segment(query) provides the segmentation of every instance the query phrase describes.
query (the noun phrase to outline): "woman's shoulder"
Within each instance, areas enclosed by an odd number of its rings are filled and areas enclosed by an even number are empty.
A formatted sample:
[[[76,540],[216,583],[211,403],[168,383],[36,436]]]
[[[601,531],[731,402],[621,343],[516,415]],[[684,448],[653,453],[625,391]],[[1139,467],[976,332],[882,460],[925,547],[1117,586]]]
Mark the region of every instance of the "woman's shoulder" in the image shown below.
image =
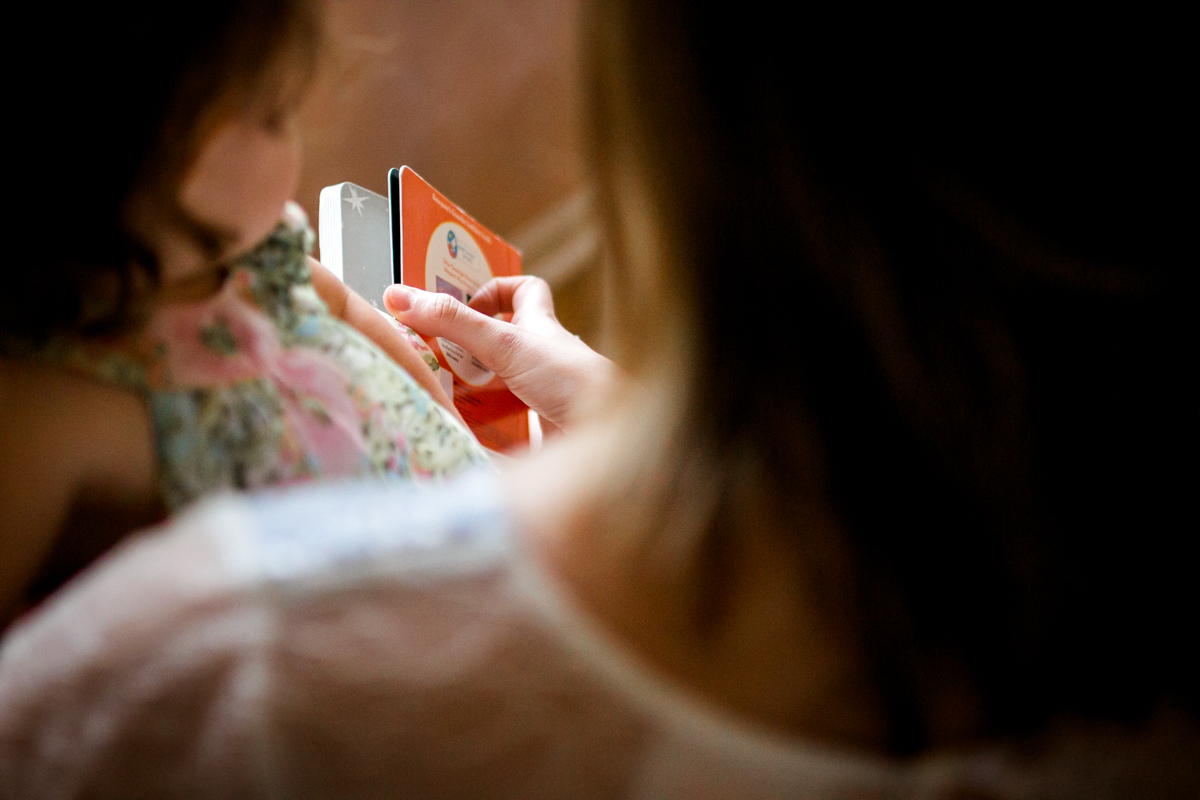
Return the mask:
[[[229,497],[207,503],[163,531],[127,546],[12,632],[0,650],[0,773],[24,790],[52,777],[64,794],[133,788],[158,775],[185,775],[212,790],[219,784],[246,796],[332,796],[355,784],[366,797],[453,787],[452,796],[687,797],[701,782],[678,783],[681,768],[726,780],[721,789],[770,788],[761,778],[795,755],[778,746],[746,768],[757,741],[680,703],[607,643],[539,568],[514,528],[495,474],[476,472],[443,486],[331,485],[255,498]],[[800,756],[810,784],[827,784],[831,775],[821,755],[803,751]],[[173,738],[159,761],[139,755],[139,745],[153,729]],[[66,750],[41,747],[47,735],[75,743]],[[128,770],[90,770],[92,764],[128,765]],[[104,697],[125,697],[116,709]],[[706,759],[719,770],[699,770]]]
[[[930,787],[983,786],[1000,798],[1014,759],[988,754],[909,765],[772,734],[719,713],[655,676],[584,613],[539,562],[509,512],[502,485],[493,473],[473,473],[441,486],[393,486],[378,482],[306,487],[301,491],[213,500],[109,560],[8,637],[0,651],[0,772],[15,792],[53,780],[59,794],[125,793],[187,779],[180,793],[282,796],[692,797],[917,796]]]

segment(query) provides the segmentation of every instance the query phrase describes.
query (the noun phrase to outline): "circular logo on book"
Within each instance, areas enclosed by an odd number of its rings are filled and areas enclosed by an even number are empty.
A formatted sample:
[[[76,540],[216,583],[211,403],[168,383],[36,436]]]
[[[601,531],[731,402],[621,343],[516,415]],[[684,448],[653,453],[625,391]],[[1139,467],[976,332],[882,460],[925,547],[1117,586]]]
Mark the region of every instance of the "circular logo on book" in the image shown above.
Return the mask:
[[[448,294],[467,304],[481,286],[493,277],[485,257],[475,240],[464,227],[454,222],[444,222],[435,229],[427,246],[425,281],[425,290]],[[495,375],[465,349],[446,339],[438,338],[438,344],[453,373],[467,384],[478,386],[488,383]]]

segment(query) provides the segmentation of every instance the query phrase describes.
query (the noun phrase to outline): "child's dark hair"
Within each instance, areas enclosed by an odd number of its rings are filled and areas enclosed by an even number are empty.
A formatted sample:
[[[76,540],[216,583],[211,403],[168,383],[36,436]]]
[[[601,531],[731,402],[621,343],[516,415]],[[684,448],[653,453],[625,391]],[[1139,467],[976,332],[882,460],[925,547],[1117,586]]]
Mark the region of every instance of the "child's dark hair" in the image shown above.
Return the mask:
[[[135,320],[159,281],[155,254],[132,232],[126,218],[131,195],[144,192],[185,225],[189,222],[177,206],[178,188],[201,140],[219,116],[241,104],[277,104],[278,108],[297,101],[312,72],[320,37],[320,8],[316,0],[212,0],[185,6],[152,2],[78,5],[67,10],[56,4],[33,4],[27,29],[35,51],[10,111],[17,139],[10,191],[18,193],[27,212],[15,223],[0,303],[0,344],[10,351],[35,346],[54,334],[92,335],[120,329]],[[201,226],[187,226],[203,238]]]

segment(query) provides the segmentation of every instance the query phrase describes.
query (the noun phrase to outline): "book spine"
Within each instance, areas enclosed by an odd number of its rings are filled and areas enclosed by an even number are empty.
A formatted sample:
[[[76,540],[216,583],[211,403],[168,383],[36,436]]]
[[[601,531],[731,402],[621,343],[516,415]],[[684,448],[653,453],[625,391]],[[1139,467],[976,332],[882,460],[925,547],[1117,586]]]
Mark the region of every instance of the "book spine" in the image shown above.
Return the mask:
[[[324,187],[320,195],[318,215],[318,231],[320,259],[323,265],[340,279],[344,280],[343,271],[342,218],[341,220],[342,206],[341,197],[345,183]]]
[[[403,225],[400,169],[392,168],[388,174],[388,196],[390,220],[390,238],[393,278],[393,283],[403,283]]]

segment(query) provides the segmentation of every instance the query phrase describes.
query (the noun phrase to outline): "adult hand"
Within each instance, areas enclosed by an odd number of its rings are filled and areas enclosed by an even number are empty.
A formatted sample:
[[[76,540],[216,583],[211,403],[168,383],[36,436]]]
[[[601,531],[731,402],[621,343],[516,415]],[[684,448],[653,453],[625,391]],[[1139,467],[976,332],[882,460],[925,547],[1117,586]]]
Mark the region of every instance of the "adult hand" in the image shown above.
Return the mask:
[[[385,306],[401,322],[427,336],[443,337],[462,346],[501,378],[511,391],[543,418],[559,428],[569,428],[579,417],[588,401],[602,395],[617,374],[615,366],[566,330],[556,319],[551,291],[544,280],[533,276],[495,278],[480,288],[467,306],[446,294],[425,292],[397,284],[384,291]],[[512,314],[511,323],[495,319],[495,314]]]

